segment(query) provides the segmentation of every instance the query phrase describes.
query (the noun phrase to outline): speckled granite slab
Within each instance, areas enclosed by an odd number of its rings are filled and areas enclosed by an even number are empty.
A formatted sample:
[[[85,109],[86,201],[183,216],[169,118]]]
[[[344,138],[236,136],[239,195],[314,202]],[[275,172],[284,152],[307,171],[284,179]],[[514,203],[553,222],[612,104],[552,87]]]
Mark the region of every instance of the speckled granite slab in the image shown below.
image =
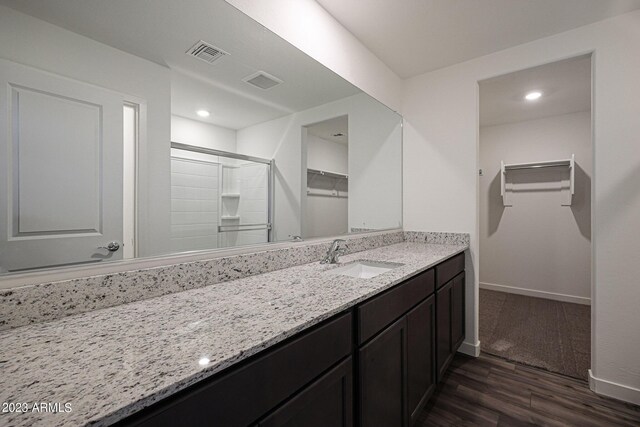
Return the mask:
[[[470,245],[470,235],[467,233],[456,233],[434,232],[427,232],[405,231],[404,234],[404,240],[408,242],[426,243],[435,244],[457,244]]]
[[[327,250],[328,243],[300,243],[285,249],[269,249],[247,254],[214,258],[209,260],[192,262],[49,283],[0,291],[0,331],[24,325],[43,322],[62,318],[66,316],[151,298],[290,267],[320,260]],[[388,232],[362,236],[347,236],[349,253],[356,252],[401,242],[405,239],[402,231]]]
[[[467,245],[441,245],[418,243],[399,243],[341,257],[341,264],[362,259],[394,262],[405,264],[369,280],[325,274],[340,265],[322,265],[316,262],[145,300],[0,332],[0,402],[53,402],[70,403],[72,411],[65,413],[0,413],[0,425],[23,426],[47,426],[108,425],[270,346],[404,280],[466,249]],[[204,356],[211,361],[202,367],[199,361]]]

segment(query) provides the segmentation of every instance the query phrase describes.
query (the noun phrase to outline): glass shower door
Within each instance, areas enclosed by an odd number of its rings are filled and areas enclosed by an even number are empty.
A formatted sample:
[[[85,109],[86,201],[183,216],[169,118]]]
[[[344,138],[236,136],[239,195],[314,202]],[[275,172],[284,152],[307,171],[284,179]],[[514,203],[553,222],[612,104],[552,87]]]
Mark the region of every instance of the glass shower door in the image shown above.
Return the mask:
[[[269,218],[269,207],[270,165],[253,161],[221,157],[221,203],[220,222],[218,227],[220,247],[230,247],[263,243],[268,243],[271,225]]]
[[[171,235],[172,252],[179,252],[213,249],[265,243],[270,241],[271,231],[271,181],[272,161],[238,154],[172,142],[171,163],[172,172],[171,177],[172,190]]]

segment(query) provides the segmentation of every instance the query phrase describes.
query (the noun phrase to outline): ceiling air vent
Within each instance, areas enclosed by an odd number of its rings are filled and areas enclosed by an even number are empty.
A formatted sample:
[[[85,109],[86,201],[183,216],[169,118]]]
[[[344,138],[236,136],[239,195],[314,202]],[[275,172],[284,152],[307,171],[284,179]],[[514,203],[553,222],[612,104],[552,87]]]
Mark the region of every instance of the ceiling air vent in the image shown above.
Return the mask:
[[[204,41],[200,40],[194,45],[186,52],[187,54],[195,57],[208,63],[212,63],[223,56],[228,55],[228,53]]]
[[[242,79],[242,80],[252,85],[264,90],[269,89],[279,84],[283,83],[283,81],[263,71],[259,71]]]

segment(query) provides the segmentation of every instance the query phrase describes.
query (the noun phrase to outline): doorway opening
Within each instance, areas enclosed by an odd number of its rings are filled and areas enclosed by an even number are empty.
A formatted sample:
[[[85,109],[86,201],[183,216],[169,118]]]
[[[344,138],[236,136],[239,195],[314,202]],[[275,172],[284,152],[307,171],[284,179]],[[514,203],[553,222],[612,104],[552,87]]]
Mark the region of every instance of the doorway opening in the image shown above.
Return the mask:
[[[348,176],[349,155],[348,116],[344,115],[303,127],[303,176],[306,176],[306,192],[303,196],[302,238],[309,238],[341,235],[349,233],[348,208],[348,195],[349,187]]]
[[[518,362],[587,381],[590,364],[591,314],[591,181],[593,166],[591,85],[591,55],[584,55],[484,80],[479,83],[479,185],[480,257],[479,325],[481,351]]]

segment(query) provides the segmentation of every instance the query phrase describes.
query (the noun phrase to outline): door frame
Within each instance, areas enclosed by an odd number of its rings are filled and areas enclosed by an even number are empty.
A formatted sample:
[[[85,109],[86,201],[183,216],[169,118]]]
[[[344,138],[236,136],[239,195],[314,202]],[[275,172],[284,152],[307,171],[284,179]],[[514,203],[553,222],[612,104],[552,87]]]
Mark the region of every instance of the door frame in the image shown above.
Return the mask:
[[[138,226],[138,202],[139,198],[138,191],[138,174],[139,148],[141,132],[141,110],[143,106],[140,102],[133,102],[131,97],[124,96],[124,100],[123,109],[128,107],[134,109],[134,133],[132,145],[128,147],[123,137],[123,192],[125,199],[123,202],[124,209],[123,214],[123,246],[133,243],[133,250],[130,252],[128,251],[123,254],[123,259],[129,259],[136,258],[138,254],[138,238],[137,234]],[[133,187],[130,196],[130,200],[126,200],[126,187]],[[132,167],[132,173],[128,176],[126,171],[127,167]],[[131,164],[127,164],[127,150],[130,157]],[[127,205],[131,209],[127,213]],[[124,255],[129,252],[129,256]]]
[[[596,97],[595,75],[596,71],[596,49],[588,49],[545,61],[531,64],[526,67],[508,70],[485,76],[475,81],[476,113],[476,169],[476,216],[475,220],[476,228],[475,232],[479,241],[480,232],[479,228],[480,222],[480,177],[478,172],[480,168],[480,106],[479,85],[481,81],[533,68],[582,56],[590,55],[591,68],[590,83],[591,107],[590,116],[591,134],[592,174],[590,191],[591,195],[591,239],[590,272],[591,276],[590,293],[590,326],[591,330],[590,365],[588,372],[590,386],[592,377],[592,370],[595,365],[596,353],[595,345],[596,339],[595,316],[596,297],[595,268],[595,237],[592,233],[595,229],[596,209],[595,203],[596,197],[595,191],[596,175],[596,132],[595,123]],[[479,335],[479,307],[480,247],[478,241],[478,250],[476,255],[477,277],[473,279],[473,320],[475,333],[478,338],[476,356],[481,354],[481,343]]]

